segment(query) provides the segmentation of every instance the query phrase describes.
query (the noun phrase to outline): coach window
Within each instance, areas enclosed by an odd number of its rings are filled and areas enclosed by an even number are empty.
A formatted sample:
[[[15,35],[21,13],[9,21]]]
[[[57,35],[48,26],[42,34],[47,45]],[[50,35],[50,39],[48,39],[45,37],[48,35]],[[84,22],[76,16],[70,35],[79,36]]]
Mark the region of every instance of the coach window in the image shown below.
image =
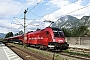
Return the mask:
[[[50,32],[46,31],[46,35],[50,34],[48,33]]]

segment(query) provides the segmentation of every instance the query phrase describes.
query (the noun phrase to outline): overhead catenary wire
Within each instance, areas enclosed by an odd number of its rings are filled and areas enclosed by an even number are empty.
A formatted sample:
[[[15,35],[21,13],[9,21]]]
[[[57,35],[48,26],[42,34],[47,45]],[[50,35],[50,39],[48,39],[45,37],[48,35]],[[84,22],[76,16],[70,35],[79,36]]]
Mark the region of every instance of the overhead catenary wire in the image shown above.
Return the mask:
[[[30,1],[30,0],[22,7],[22,8],[18,13],[16,16],[19,14],[20,14],[20,13]],[[23,15],[18,16],[21,17]]]
[[[77,2],[79,0],[76,0],[68,4],[67,4],[63,6],[67,6]],[[43,22],[47,22],[52,23],[48,26],[50,26],[55,22],[51,21],[46,21],[46,20]],[[49,16],[49,14],[51,14],[52,13],[46,14],[47,16],[48,14],[48,19],[50,19]],[[62,9],[63,8],[59,8],[58,10]],[[58,21],[57,19],[56,23]],[[57,11],[56,9],[55,11]]]
[[[33,21],[32,21],[27,25],[26,26],[26,27],[32,23],[32,22],[36,20],[35,18]]]
[[[47,14],[46,14],[43,16],[39,16],[37,15],[31,11],[30,12],[37,17],[41,18],[45,16],[46,15],[48,15],[48,20],[49,18],[50,20],[49,15],[50,14],[52,13]],[[74,2],[67,4],[70,5],[78,1],[79,0],[77,0],[73,1]],[[61,9],[60,7],[58,10]],[[32,11],[34,9],[33,7]],[[39,2],[40,3],[42,0]],[[67,6],[66,4],[65,6]],[[28,25],[30,25],[29,23]],[[36,6],[37,6],[37,5],[36,4]]]
[[[43,1],[41,0],[30,10],[27,14],[27,16],[30,12],[31,13],[35,15],[35,14],[31,12]],[[33,21],[29,23],[26,27],[32,23],[32,22],[36,20],[35,18]],[[36,14],[36,16],[37,16],[37,15]],[[39,16],[38,15],[38,17],[39,17]]]
[[[85,7],[78,9],[68,13],[65,13],[67,14],[65,15],[70,14],[77,11],[87,7],[89,6],[85,6]],[[32,11],[38,4],[32,8],[29,12],[28,15],[31,11],[32,14]],[[39,17],[39,16],[33,13],[35,15],[38,17]],[[74,4],[77,0],[74,2],[73,2]],[[39,2],[40,3],[42,0]],[[61,8],[60,7],[60,9],[61,9]],[[49,15],[49,14],[48,13],[48,15]]]
[[[86,5],[88,6],[85,6],[76,10],[70,12],[64,15],[70,14],[79,10],[89,7],[90,5]]]
[[[32,12],[32,11],[37,5],[28,13],[30,13],[31,11],[32,14],[38,17],[42,17],[44,16],[39,16]],[[70,5],[77,2],[78,0],[74,1],[73,2],[68,4],[69,5]],[[49,16],[50,12],[49,14],[47,14],[49,19],[50,19]],[[71,13],[75,12],[73,11],[71,12],[69,12]],[[60,7],[58,10],[61,9]],[[39,2],[40,3],[42,0]],[[67,6],[66,4],[65,6]],[[77,11],[76,9],[75,11]],[[69,13],[68,13],[68,14],[69,14]]]
[[[43,0],[41,0],[29,11],[28,11],[27,15],[35,9],[42,1]]]
[[[29,14],[37,5],[38,7],[38,3],[39,4],[43,1],[41,0],[30,10],[27,14]],[[17,15],[18,15],[27,4],[26,2],[26,4]],[[22,25],[18,20],[16,21]],[[29,2],[31,0],[27,1]],[[20,18],[22,15],[19,17]],[[15,17],[14,16],[14,18],[15,18]]]
[[[22,26],[24,25],[22,24],[14,17],[17,22]]]
[[[27,14],[31,13],[36,16],[42,18],[40,17],[44,17],[46,15],[42,16],[39,16],[32,12],[33,9],[39,5],[37,4],[39,4],[43,1],[41,0],[29,11]],[[28,3],[29,2],[31,1],[29,0],[24,6],[21,10],[17,15],[19,14]],[[76,3],[74,2],[79,1],[77,0],[71,3]],[[49,12],[48,16],[50,14]],[[20,18],[22,16],[21,14]],[[68,5],[70,5],[69,3]],[[60,7],[59,9],[61,9]],[[65,6],[66,6],[66,5],[65,4]],[[22,19],[23,19],[23,18],[22,17]]]
[[[34,15],[38,17],[43,17],[43,16],[38,16],[38,15],[36,15],[35,13],[32,12],[33,9],[39,4],[43,1],[41,0],[37,4],[37,5],[35,5],[27,14],[29,14],[31,12]],[[23,7],[16,16],[18,15],[30,1],[30,0]],[[77,0],[69,4],[68,4],[69,6],[70,4],[74,3],[79,0]],[[18,17],[21,17],[22,15]],[[64,5],[67,6],[67,5]],[[61,9],[61,8],[58,8]],[[49,13],[49,14],[51,14]],[[44,16],[45,16],[45,15]]]
[[[19,13],[20,15],[20,13],[30,1],[30,0],[22,7],[22,8],[15,17],[12,17],[22,26],[24,25],[22,24],[16,19],[18,17],[16,17]],[[20,18],[22,15],[19,16],[19,17]],[[22,17],[21,19],[23,19]]]
[[[68,4],[67,4],[63,6],[67,6],[77,2],[79,0],[76,0]],[[50,19],[49,16],[52,12],[51,13],[45,14],[48,15],[48,19]],[[58,10],[63,9],[61,8],[58,9],[54,11],[53,12],[57,11]],[[45,15],[44,15],[44,16],[45,16]]]
[[[65,14],[64,16],[75,12],[85,8],[89,7],[90,5],[87,5],[78,9]],[[58,18],[56,22],[59,20]]]
[[[32,9],[33,10],[43,1],[41,0],[29,11],[28,10],[27,16],[31,11],[32,13]],[[28,3],[22,8],[23,9]],[[29,2],[31,0],[27,1]],[[20,13],[22,11],[21,9]],[[22,16],[21,14],[20,17]],[[34,15],[35,15],[35,14],[34,13]]]
[[[40,16],[32,12],[31,13],[37,17],[41,18],[45,16],[46,15],[48,15],[52,13],[53,12],[43,15],[44,16]],[[70,5],[78,1],[79,0],[76,0],[70,3],[65,5],[65,6]],[[61,8],[57,9],[58,10],[63,8]],[[56,11],[56,10],[55,10],[55,11]]]
[[[39,16],[32,12],[31,13],[37,17],[42,18],[44,16]]]

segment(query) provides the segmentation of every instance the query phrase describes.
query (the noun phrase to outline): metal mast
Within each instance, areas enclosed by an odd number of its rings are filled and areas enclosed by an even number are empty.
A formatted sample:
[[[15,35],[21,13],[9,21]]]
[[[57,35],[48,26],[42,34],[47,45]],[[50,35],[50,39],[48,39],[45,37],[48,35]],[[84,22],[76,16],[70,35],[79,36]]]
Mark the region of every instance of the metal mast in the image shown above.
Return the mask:
[[[25,37],[26,25],[26,16],[27,10],[25,10],[24,13],[24,27],[23,25],[24,29],[24,43],[25,41]]]

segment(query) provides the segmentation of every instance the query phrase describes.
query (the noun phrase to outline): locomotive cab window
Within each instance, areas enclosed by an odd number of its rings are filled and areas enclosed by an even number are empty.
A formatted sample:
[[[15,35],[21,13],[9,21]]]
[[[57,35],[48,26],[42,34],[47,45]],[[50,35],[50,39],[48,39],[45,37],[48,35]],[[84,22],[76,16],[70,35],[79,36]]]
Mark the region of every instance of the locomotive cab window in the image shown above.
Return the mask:
[[[59,29],[53,29],[54,36],[57,37],[64,37],[63,32]]]

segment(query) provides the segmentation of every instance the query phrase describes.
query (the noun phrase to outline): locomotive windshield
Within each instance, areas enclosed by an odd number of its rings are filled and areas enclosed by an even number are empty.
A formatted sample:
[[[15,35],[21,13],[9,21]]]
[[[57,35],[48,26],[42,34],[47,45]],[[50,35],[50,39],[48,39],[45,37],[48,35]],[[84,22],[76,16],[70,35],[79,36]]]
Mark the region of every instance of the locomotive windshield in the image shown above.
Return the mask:
[[[64,37],[64,35],[62,31],[60,29],[56,28],[52,28],[54,33],[54,36],[57,37]]]

